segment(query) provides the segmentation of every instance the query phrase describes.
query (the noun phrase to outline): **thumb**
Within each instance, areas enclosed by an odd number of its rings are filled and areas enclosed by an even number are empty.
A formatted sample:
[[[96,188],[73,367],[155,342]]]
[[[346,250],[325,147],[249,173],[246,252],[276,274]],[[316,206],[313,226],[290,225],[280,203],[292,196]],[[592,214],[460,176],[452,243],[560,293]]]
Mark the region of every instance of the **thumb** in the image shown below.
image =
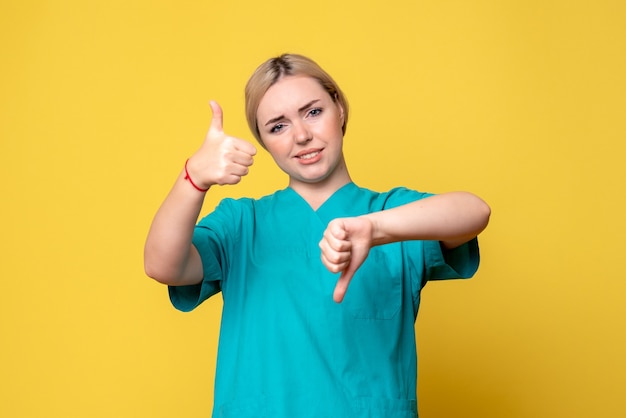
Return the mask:
[[[333,295],[333,300],[337,303],[341,303],[345,296],[347,289],[354,274],[354,271],[348,266],[341,274],[336,284]]]
[[[210,129],[219,132],[223,132],[223,113],[222,109],[219,104],[215,101],[211,100],[210,105],[212,112],[212,118],[211,122]]]

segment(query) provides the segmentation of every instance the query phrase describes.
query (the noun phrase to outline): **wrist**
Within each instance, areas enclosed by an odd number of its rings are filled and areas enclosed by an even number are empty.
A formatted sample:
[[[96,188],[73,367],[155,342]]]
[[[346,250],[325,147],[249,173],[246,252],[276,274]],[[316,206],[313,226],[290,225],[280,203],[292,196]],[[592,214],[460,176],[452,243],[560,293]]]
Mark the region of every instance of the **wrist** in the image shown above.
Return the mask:
[[[365,215],[366,219],[369,221],[371,229],[371,234],[372,246],[384,245],[394,241],[390,235],[385,227],[384,211],[378,211],[380,212],[375,212]]]
[[[210,187],[204,188],[197,184],[192,178],[189,173],[188,169],[188,165],[189,159],[187,159],[184,166],[184,171],[185,175],[184,176],[184,180],[188,181],[196,190],[200,192],[205,193],[209,190]]]

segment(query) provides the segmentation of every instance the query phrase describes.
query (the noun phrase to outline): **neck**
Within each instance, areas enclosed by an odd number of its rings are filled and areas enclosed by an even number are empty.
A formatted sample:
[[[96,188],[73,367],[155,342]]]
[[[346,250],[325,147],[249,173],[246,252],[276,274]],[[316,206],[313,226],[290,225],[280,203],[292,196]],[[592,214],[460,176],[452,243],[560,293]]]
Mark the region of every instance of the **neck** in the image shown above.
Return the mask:
[[[339,189],[352,181],[345,165],[343,165],[331,176],[318,182],[310,183],[295,180],[290,177],[289,186],[296,192],[315,210],[316,210],[330,197]]]

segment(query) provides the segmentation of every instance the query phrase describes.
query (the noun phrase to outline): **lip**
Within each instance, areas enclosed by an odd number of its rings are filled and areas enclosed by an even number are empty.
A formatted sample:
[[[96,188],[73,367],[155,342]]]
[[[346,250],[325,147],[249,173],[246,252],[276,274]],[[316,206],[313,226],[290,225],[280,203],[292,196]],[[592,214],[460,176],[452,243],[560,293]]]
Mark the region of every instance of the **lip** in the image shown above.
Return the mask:
[[[299,163],[304,164],[312,164],[317,162],[321,159],[322,153],[324,149],[322,148],[314,148],[310,149],[303,150],[297,153],[294,157]],[[302,157],[309,154],[317,154],[310,158],[304,159]]]
[[[294,157],[296,158],[300,158],[305,155],[317,152],[320,152],[324,149],[320,148],[311,148],[313,149],[309,149],[303,150],[297,153]]]

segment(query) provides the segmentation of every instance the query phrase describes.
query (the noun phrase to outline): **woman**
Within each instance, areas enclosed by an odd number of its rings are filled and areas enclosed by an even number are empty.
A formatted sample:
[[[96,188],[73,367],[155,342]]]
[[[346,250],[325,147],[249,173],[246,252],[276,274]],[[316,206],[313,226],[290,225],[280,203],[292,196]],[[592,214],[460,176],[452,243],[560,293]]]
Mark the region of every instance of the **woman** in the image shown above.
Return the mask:
[[[205,142],[189,160],[155,217],[145,245],[145,270],[149,276],[169,286],[171,302],[180,310],[189,311],[220,290],[224,299],[217,366],[213,417],[417,417],[416,382],[416,354],[414,328],[422,288],[428,280],[471,277],[478,267],[477,235],[487,226],[490,210],[486,203],[470,193],[458,192],[433,196],[404,188],[379,193],[361,188],[352,183],[343,153],[343,140],[348,118],[348,103],[335,81],[314,62],[303,56],[288,54],[268,60],[257,69],[246,86],[246,116],[254,136],[288,176],[288,187],[260,199],[226,199],[195,226],[207,190],[216,185],[236,184],[247,174],[256,152],[254,145],[223,133],[221,107],[212,101],[213,118]]]

